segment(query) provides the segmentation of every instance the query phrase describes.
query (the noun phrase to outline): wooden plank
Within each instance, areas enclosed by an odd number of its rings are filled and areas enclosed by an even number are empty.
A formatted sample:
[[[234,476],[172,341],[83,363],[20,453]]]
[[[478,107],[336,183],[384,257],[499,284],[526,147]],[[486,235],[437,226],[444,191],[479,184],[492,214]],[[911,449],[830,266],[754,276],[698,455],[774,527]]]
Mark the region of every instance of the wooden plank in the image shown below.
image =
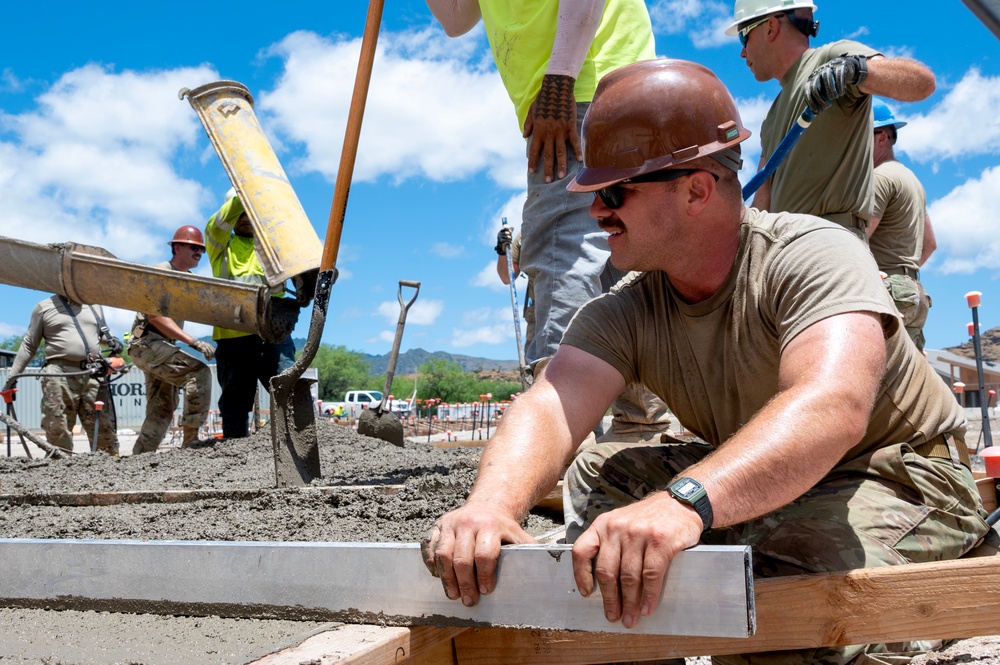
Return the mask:
[[[93,492],[31,493],[16,493],[0,494],[0,505],[43,505],[71,507],[106,506],[128,504],[166,503],[184,503],[219,498],[234,500],[251,500],[277,492],[319,493],[329,495],[345,492],[372,490],[388,496],[397,494],[404,489],[405,485],[355,485],[349,486],[304,487],[300,488],[260,488],[145,490]]]
[[[453,651],[452,638],[466,630],[465,628],[393,627],[366,625],[345,625],[312,636],[300,644],[268,655],[247,665],[299,665],[306,663],[349,665],[382,665],[386,663],[438,663],[442,665],[453,662],[451,655]]]
[[[583,664],[619,661],[626,652],[629,660],[640,661],[661,658],[698,656],[924,639],[960,638],[1000,634],[1000,558],[988,557],[937,563],[913,564],[826,574],[755,580],[756,634],[746,639],[653,636],[636,634],[577,633],[566,631],[537,631],[489,628],[469,631],[455,638],[456,651],[460,665],[511,665],[570,662]]]
[[[568,544],[506,546],[500,551],[498,589],[472,608],[446,598],[439,582],[426,571],[417,543],[334,543],[0,539],[0,561],[4,561],[4,575],[0,576],[0,606],[49,609],[106,610],[123,607],[133,612],[329,620],[352,624],[484,626],[586,630],[606,630],[600,597],[583,598],[577,591]],[[754,630],[748,547],[702,546],[681,552],[672,562],[664,585],[661,611],[635,631],[679,635],[745,636]]]
[[[985,477],[976,479],[976,485],[980,495],[984,508],[988,514],[997,509],[996,493],[994,487],[995,480],[991,478]]]

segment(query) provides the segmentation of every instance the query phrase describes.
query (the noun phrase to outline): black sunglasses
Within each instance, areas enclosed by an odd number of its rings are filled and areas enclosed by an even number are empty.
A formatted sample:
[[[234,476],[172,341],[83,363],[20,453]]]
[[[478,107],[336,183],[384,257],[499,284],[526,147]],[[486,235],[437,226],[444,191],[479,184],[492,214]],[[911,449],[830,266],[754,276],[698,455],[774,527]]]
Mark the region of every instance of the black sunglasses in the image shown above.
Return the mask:
[[[596,194],[600,197],[603,204],[610,209],[619,209],[624,202],[625,189],[620,186],[624,184],[650,182],[668,182],[691,174],[703,169],[665,169],[625,179],[613,185],[597,190]],[[711,174],[715,180],[720,180],[717,175]]]

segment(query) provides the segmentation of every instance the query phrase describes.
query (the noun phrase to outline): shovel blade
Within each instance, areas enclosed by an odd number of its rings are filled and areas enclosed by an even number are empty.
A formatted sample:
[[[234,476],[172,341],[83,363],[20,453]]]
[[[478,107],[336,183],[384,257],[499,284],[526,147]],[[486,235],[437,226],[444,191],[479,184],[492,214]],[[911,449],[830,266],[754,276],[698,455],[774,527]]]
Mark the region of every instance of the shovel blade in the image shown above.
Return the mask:
[[[358,433],[362,435],[383,440],[399,447],[404,447],[404,434],[402,424],[397,415],[391,412],[385,411],[379,413],[378,409],[368,409],[363,411],[358,421]]]
[[[321,476],[318,442],[311,388],[313,380],[300,377],[294,381],[290,390],[283,386],[276,387],[272,380],[271,424],[277,487],[305,486]]]

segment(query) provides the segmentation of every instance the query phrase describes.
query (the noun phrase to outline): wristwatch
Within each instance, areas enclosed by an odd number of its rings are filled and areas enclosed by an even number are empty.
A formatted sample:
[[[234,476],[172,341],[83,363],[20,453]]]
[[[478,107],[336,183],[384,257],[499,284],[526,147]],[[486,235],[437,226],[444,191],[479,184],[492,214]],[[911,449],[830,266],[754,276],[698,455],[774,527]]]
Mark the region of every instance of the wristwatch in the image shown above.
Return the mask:
[[[689,477],[680,477],[671,482],[667,489],[672,496],[679,501],[692,506],[702,519],[705,531],[711,528],[713,521],[713,511],[704,486],[699,482]]]

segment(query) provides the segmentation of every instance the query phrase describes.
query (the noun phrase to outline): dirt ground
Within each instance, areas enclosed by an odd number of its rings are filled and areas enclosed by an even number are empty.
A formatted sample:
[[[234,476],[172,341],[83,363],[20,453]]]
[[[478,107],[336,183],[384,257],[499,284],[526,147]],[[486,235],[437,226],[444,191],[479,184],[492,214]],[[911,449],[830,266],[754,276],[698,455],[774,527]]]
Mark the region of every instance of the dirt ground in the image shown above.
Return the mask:
[[[57,538],[389,542],[418,540],[435,518],[463,501],[474,479],[481,448],[438,449],[424,442],[408,443],[401,449],[325,421],[317,422],[323,478],[315,486],[402,485],[402,490],[389,496],[375,489],[310,492],[272,490],[241,498],[237,490],[274,488],[274,464],[268,428],[248,438],[133,457],[112,458],[102,455],[79,455],[63,460],[30,460],[26,458],[0,458],[0,538]],[[216,617],[170,617],[121,613],[0,609],[0,665],[37,663],[48,665],[174,665],[247,663],[299,642],[334,624],[304,621],[232,619]],[[181,490],[185,489],[233,490],[201,501],[82,507],[53,506],[44,496],[50,493]],[[943,651],[919,657],[913,665],[1000,664],[1000,636],[962,640]],[[527,524],[528,531],[539,536],[559,526],[550,516],[532,515]]]

